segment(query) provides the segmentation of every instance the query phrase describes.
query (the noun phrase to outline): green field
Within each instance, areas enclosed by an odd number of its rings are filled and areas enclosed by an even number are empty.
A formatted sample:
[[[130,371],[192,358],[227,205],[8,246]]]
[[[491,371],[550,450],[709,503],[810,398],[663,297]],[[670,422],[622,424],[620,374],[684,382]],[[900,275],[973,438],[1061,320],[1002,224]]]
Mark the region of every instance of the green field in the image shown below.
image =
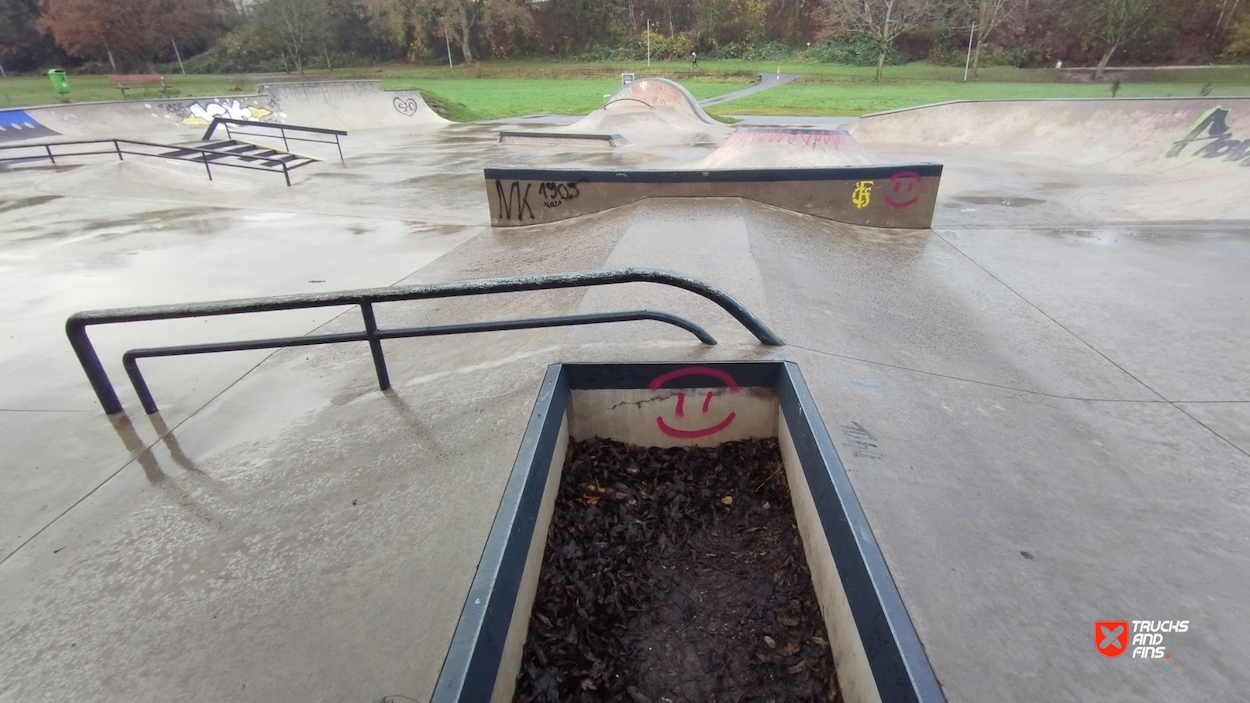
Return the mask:
[[[432,104],[439,103],[448,118],[463,121],[481,120],[540,113],[586,114],[602,104],[604,96],[620,86],[619,71],[603,68],[567,71],[568,77],[532,77],[538,75],[557,73],[550,70],[519,71],[515,66],[497,66],[494,70],[480,71],[461,69],[367,69],[309,72],[306,80],[380,79],[386,88],[418,88],[428,93]],[[175,97],[208,96],[254,93],[260,83],[298,80],[298,76],[279,74],[237,76],[187,75],[166,75],[170,95]],[[22,107],[62,102],[45,75],[0,79],[0,108]],[[754,77],[713,74],[677,78],[700,100],[752,85]],[[102,75],[70,75],[71,102],[84,102],[122,99],[121,92]],[[129,91],[128,99],[151,99],[163,95],[159,90]]]
[[[518,78],[448,79],[396,79],[383,79],[385,88],[416,88],[421,90],[430,104],[451,119],[462,121],[491,119],[541,113],[586,114],[600,106],[605,96],[620,87],[620,79],[522,79]],[[752,82],[744,81],[681,80],[682,84],[698,99],[704,99],[749,86]]]
[[[760,92],[737,100],[712,106],[707,110],[714,115],[744,114],[820,116],[825,115],[853,116],[871,112],[960,99],[1004,99],[1110,97],[1111,91],[1108,85],[1092,84],[981,82],[976,83],[908,81],[900,82],[795,83]],[[1205,90],[1216,96],[1250,96],[1250,84],[1230,85],[1214,85],[1187,83],[1123,83],[1118,92],[1118,97],[1198,97]]]
[[[602,103],[602,97],[619,86],[619,72],[668,77],[680,81],[700,100],[751,85],[762,72],[766,81],[778,71],[805,74],[796,82],[711,108],[713,115],[750,114],[779,115],[850,115],[957,99],[1110,97],[1112,80],[1121,80],[1120,97],[1175,96],[1250,96],[1250,66],[1123,70],[1110,69],[1107,82],[1092,82],[1088,70],[1017,69],[1009,67],[986,67],[976,81],[962,82],[963,68],[919,63],[887,67],[883,82],[873,81],[873,68],[822,64],[770,64],[733,61],[705,62],[697,72],[684,63],[565,63],[553,61],[490,61],[470,67],[409,66],[401,65],[310,72],[304,80],[380,79],[386,88],[417,88],[426,93],[431,104],[449,118],[460,121],[492,119],[539,113],[586,114]],[[301,80],[289,74],[226,76],[166,74],[173,96],[181,97],[253,93],[259,83]],[[0,109],[60,102],[45,75],[0,78]],[[122,99],[119,91],[102,75],[70,75],[72,102]],[[132,99],[150,99],[160,95],[158,90],[132,93]]]

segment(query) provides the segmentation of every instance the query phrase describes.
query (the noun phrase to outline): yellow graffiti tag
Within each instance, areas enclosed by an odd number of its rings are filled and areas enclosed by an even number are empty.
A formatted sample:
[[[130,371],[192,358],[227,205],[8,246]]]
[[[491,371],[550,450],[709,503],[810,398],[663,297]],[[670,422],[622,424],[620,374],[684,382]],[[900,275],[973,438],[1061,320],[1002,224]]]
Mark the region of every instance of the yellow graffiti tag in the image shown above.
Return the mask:
[[[852,194],[852,201],[857,209],[862,209],[869,205],[871,196],[871,191],[874,181],[861,181],[856,183],[855,189]]]

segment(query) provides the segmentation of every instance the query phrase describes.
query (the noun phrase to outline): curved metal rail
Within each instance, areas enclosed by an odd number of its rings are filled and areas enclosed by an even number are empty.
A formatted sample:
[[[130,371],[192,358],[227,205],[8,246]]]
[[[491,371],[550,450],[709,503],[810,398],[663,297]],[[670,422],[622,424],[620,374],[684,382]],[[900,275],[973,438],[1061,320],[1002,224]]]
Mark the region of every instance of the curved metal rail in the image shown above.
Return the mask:
[[[106,414],[121,413],[122,405],[85,330],[93,325],[204,317],[298,309],[355,305],[361,308],[364,332],[264,339],[224,343],[136,349],[124,353],[123,364],[147,413],[158,412],[155,402],[138,368],[137,359],[143,358],[366,341],[370,346],[381,390],[391,387],[380,341],[387,339],[642,320],[660,321],[686,329],[706,344],[716,344],[715,340],[697,324],[671,314],[645,310],[524,319],[398,329],[378,329],[373,309],[375,303],[586,287],[637,282],[657,283],[687,290],[718,304],[765,345],[778,346],[785,344],[766,325],[729,294],[703,281],[660,269],[632,268],[624,269],[565,273],[366,289],[328,293],[306,294],[195,303],[85,311],[73,314],[66,322],[66,334]]]

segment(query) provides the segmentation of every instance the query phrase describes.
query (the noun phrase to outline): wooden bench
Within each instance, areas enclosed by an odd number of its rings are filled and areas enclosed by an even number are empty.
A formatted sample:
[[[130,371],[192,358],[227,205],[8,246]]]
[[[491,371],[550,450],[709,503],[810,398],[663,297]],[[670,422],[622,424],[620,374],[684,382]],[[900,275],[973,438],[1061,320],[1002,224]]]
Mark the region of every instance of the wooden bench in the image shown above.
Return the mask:
[[[141,74],[136,75],[109,75],[109,80],[121,91],[124,98],[128,89],[147,87],[160,87],[163,93],[168,94],[168,87],[163,76],[159,75]]]

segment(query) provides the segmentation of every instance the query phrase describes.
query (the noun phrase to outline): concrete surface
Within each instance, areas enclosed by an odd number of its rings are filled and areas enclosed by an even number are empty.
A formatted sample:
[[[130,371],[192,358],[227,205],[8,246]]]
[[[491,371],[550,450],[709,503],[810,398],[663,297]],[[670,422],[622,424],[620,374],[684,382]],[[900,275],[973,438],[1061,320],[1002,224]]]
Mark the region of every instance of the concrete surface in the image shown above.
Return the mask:
[[[801,365],[946,694],[951,701],[1240,701],[1250,678],[1250,382],[1250,231],[1240,210],[1243,169],[1206,170],[1218,162],[1119,171],[1083,160],[1080,146],[1036,155],[1012,141],[966,146],[859,138],[878,155],[947,164],[933,231],[865,230],[734,199],[652,200],[566,223],[492,230],[480,183],[483,166],[635,167],[698,161],[715,144],[603,151],[499,147],[493,125],[379,129],[347,137],[347,165],[313,164],[290,190],[259,174],[211,183],[175,169],[105,162],[0,172],[0,481],[0,701],[377,701],[390,694],[428,700],[546,365],[551,362],[790,358]],[[723,342],[703,348],[682,331],[651,323],[386,342],[394,391],[379,393],[364,344],[151,361],[144,369],[164,414],[144,417],[131,390],[119,387],[129,415],[105,418],[63,339],[63,319],[77,309],[631,265],[669,266],[726,288],[776,329],[791,346],[763,349],[719,309],[686,293],[642,285],[393,305],[379,309],[384,326],[650,307],[689,316]],[[120,352],[130,346],[360,328],[357,313],[332,311],[123,326],[94,333],[111,375],[121,382]],[[1094,620],[1190,620],[1188,633],[1166,635],[1167,659],[1103,658],[1092,640]],[[1159,155],[1192,121],[1164,131],[1135,147]],[[1209,179],[1202,213],[1189,209],[1190,177]],[[1092,121],[1086,130],[1112,133],[1121,125]]]

